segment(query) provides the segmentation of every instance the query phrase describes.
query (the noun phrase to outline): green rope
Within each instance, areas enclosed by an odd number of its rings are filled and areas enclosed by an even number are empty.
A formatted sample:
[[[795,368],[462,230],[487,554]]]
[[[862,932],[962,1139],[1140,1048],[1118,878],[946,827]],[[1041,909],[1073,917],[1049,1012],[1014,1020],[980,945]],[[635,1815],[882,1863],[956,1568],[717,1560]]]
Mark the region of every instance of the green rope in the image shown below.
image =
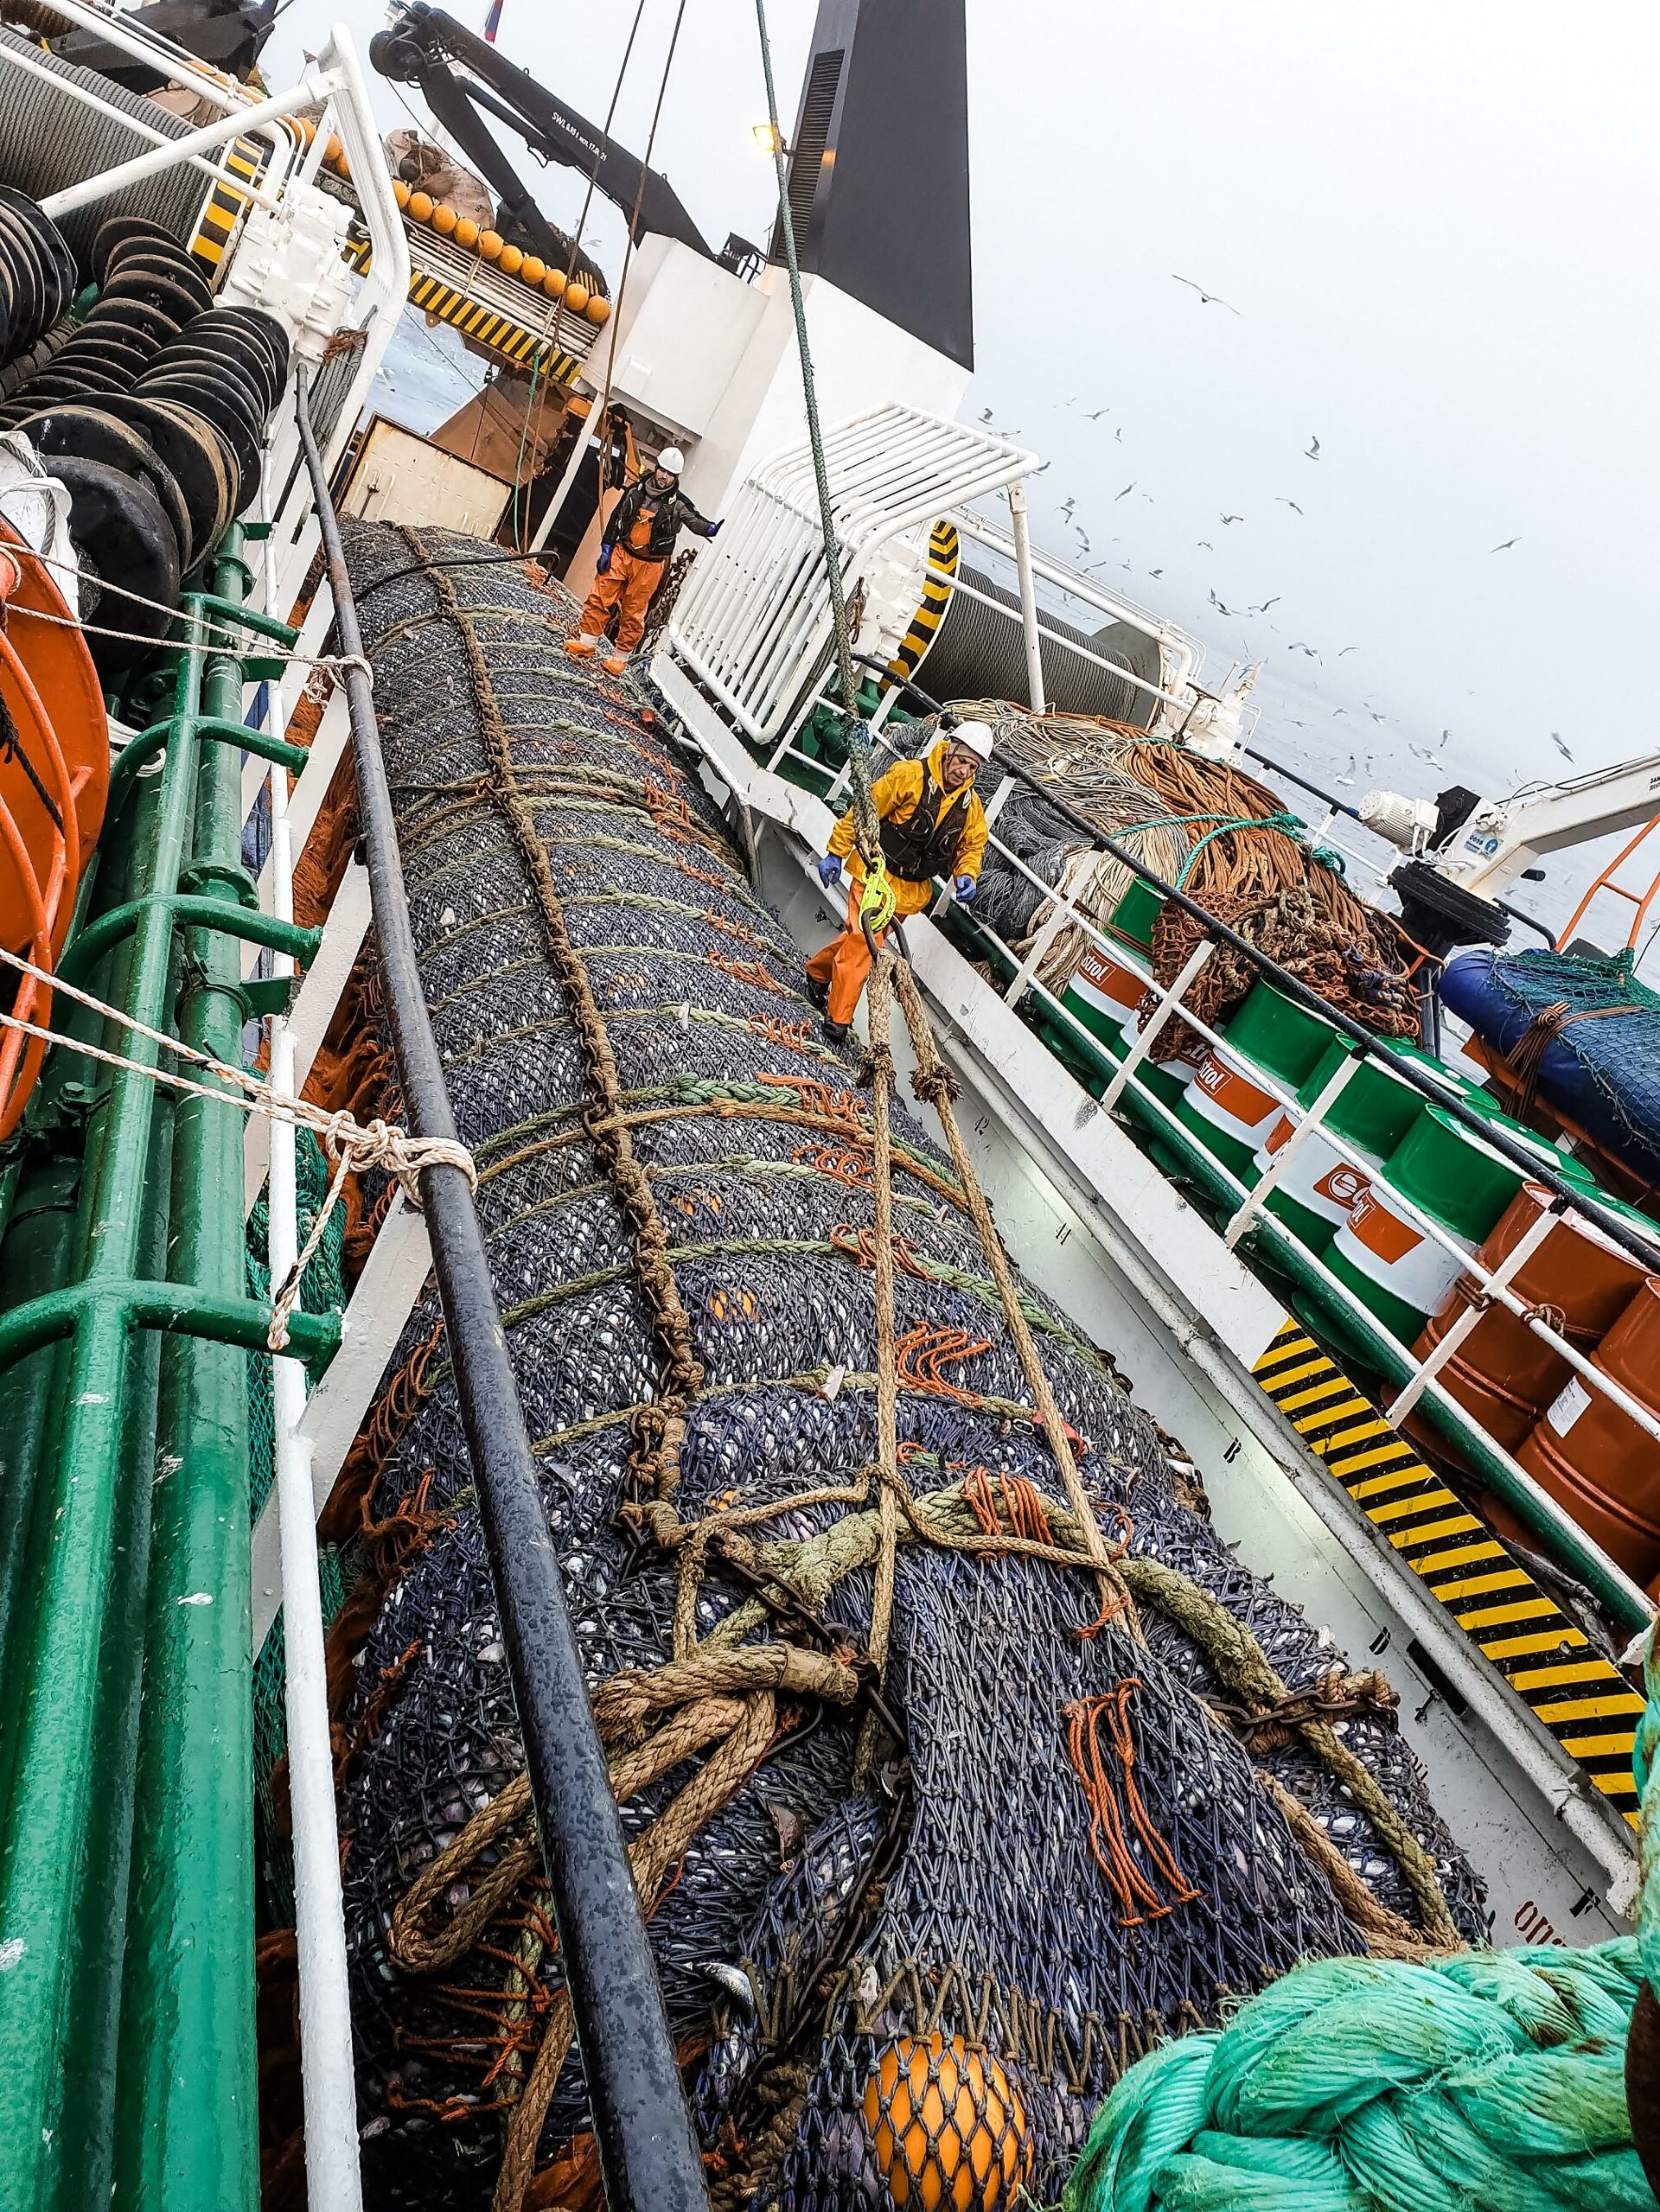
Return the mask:
[[[791,206],[783,138],[779,118],[764,0],[755,0],[777,190],[779,229],[784,247],[802,383],[808,438],[813,460],[842,703],[850,722],[848,761],[862,855],[868,863],[877,854],[878,831],[872,788],[870,733],[857,712],[858,696],[839,544],[826,463]]]
[[[1635,2148],[1625,2077],[1625,2044],[1642,1981],[1660,1986],[1660,1667],[1650,1648],[1646,1670],[1648,1697],[1634,1762],[1642,1797],[1643,1885],[1637,1935],[1576,1952],[1555,1946],[1450,1954],[1419,1965],[1364,1958],[1331,1959],[1297,1967],[1240,2010],[1224,2028],[1172,2042],[1133,2066],[1100,2110],[1063,2200],[1063,2212],[1654,2212],[1655,2202]]]

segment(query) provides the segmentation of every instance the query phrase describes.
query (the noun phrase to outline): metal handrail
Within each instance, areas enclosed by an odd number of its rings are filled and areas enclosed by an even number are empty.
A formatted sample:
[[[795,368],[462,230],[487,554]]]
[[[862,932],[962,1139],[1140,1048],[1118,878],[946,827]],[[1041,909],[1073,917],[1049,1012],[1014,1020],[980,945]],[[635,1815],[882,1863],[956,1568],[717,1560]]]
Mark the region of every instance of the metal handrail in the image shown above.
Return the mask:
[[[420,1186],[464,1430],[467,1436],[607,2201],[614,2211],[696,2212],[706,2203],[701,2168],[605,1763],[595,1727],[470,1189],[459,1168],[433,1165],[422,1170]],[[456,1131],[418,969],[389,787],[344,549],[308,405],[304,368],[297,378],[297,411],[344,662],[361,826],[394,1054],[415,1132],[454,1140]]]
[[[992,832],[989,841],[1003,859],[1063,909],[1068,918],[1113,958],[1147,980],[1159,1000],[1127,1064],[1121,1062],[1101,1105],[1110,1109],[1159,1027],[1177,1012],[1211,1045],[1225,1048],[1225,1036],[1178,1000],[1201,959],[1220,938],[1248,954],[1284,990],[1297,980],[1274,963],[1056,800],[1050,788],[1013,768],[1008,775],[1059,807],[1099,850],[1106,850],[1200,920],[1208,930],[1181,975],[1168,987],[1159,986],[1133,949],[1110,938],[1062,892],[1045,883]],[[1622,1621],[1644,1618],[1640,1593],[1577,1527],[1468,1416],[1436,1378],[1436,1362],[1415,1362],[1396,1400],[1428,1393],[1433,1409],[1448,1417],[1494,1460],[1493,1473],[1527,1517]],[[1584,1193],[1556,1178],[1536,1156],[1512,1142],[1385,1044],[1299,985],[1305,1004],[1382,1057],[1429,1101],[1447,1110],[1553,1195],[1553,1218],[1571,1208],[1612,1233],[1625,1226],[1584,1202]],[[1509,1288],[1509,1267],[1490,1271],[1446,1230],[1392,1188],[1392,1194],[1426,1237],[1456,1257],[1461,1272],[1475,1273],[1498,1304],[1560,1353],[1572,1370],[1651,1435],[1660,1435],[1660,1421],[1524,1304]],[[1002,999],[1012,1008],[1030,991],[1083,1042],[1095,1042],[1082,1023],[988,924],[980,923],[1018,970]],[[1210,1163],[1241,1201],[1229,1230],[1229,1245],[1254,1221],[1276,1245],[1295,1244],[1277,1222],[1259,1211],[1267,1190],[1248,1189],[1218,1159]],[[1307,1116],[1269,1070],[1257,1069],[1255,1075],[1280,1104],[1299,1113],[1298,1137],[1314,1133],[1320,1122],[1318,1100]],[[1347,1286],[1321,1271],[1323,1279],[1369,1337],[1383,1334],[1363,1304]],[[1153,1110],[1159,1124],[1184,1137],[1190,1133],[1168,1104],[1140,1086],[1137,1096]],[[1345,1158],[1362,1164],[1362,1157],[1338,1131],[1326,1128],[1323,1140]],[[1629,1231],[1625,1240],[1644,1264],[1660,1271],[1644,1253],[1644,1240]],[[906,682],[903,687],[935,709],[938,707],[918,686]],[[1360,1062],[1357,1053],[1343,1073],[1350,1074]]]

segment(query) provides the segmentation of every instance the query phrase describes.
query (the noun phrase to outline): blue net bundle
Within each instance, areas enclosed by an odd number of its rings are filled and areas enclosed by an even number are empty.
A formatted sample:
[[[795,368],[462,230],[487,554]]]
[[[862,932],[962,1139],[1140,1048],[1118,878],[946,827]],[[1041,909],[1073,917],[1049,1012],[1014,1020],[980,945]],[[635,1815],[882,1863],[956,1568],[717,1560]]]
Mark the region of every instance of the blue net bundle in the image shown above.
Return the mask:
[[[1536,1099],[1574,1123],[1648,1186],[1660,1185],[1660,996],[1635,978],[1635,954],[1629,949],[1615,955],[1530,951],[1506,955],[1484,950],[1460,954],[1447,963],[1438,988],[1442,999],[1507,1066],[1524,1115]]]
[[[1076,1564],[1009,1549],[1018,1531],[1053,1554],[1066,1522],[1058,1476],[961,1189],[918,1120],[894,1116],[900,1519],[886,1673],[864,1667],[878,1580],[872,1153],[859,1059],[818,1031],[795,946],[750,890],[715,800],[634,698],[559,653],[570,608],[516,568],[456,565],[488,550],[447,533],[357,526],[349,542],[405,859],[414,934],[461,1135],[479,1163],[477,1207],[579,1645],[614,1769],[641,1764],[690,1716],[736,1706],[744,1718],[622,1796],[622,1825],[642,1856],[676,1839],[642,1884],[654,1954],[709,2164],[712,2203],[845,2212],[897,2202],[994,2206],[1057,2193],[1100,2097],[1140,2055],[1309,1957],[1365,1951],[1379,1922],[1423,1933],[1426,1867],[1446,1928],[1479,1937],[1483,1901],[1373,1678],[1351,1677],[1327,1637],[1235,1559],[1194,1504],[1165,1441],[1059,1310],[1023,1289],[1024,1309],[1104,1533],[1190,1593],[1185,1611],[1143,1602],[1140,1639]],[[528,2113],[536,2164],[578,2174],[587,2121],[578,2060],[563,2049],[558,1944],[517,1778],[523,1766],[502,1641],[435,1297],[429,1289],[395,1355],[363,1449],[365,1590],[375,1590],[340,1712],[345,1865],[367,2196],[375,2208],[501,2204],[498,2172]],[[1241,1623],[1278,1683],[1325,1715],[1372,1791],[1369,1808],[1308,1728],[1239,1711],[1212,1630]],[[783,1687],[642,1709],[637,1700],[713,1654],[795,1669]],[[765,1730],[688,1827],[684,1811],[760,1715]],[[571,976],[600,1022],[603,1087]],[[622,1189],[618,1122],[648,1195]]]

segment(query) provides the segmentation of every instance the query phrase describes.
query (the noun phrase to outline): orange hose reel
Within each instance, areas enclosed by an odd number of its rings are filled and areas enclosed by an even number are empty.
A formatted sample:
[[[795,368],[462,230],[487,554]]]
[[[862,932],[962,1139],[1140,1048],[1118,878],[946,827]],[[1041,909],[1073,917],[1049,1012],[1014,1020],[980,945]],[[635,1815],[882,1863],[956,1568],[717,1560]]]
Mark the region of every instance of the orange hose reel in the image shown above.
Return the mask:
[[[86,642],[44,564],[0,517],[0,944],[49,973],[66,940],[84,867],[103,824],[110,775],[108,733],[101,691]],[[44,1058],[45,1040],[9,1027],[0,1036],[0,1139],[16,1129]],[[37,978],[10,972],[10,1011],[43,1027],[50,1017],[51,992]]]

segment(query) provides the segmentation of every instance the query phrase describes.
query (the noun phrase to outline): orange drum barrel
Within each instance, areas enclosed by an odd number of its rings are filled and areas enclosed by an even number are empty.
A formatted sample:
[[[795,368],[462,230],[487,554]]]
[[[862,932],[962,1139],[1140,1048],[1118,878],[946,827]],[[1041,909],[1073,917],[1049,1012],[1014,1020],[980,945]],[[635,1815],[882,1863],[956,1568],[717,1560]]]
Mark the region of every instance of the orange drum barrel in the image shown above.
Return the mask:
[[[1574,1372],[1558,1350],[1499,1304],[1491,1305],[1437,1374],[1439,1380],[1491,1437],[1509,1450],[1516,1450]],[[1575,1349],[1587,1354],[1612,1326],[1644,1279],[1644,1270],[1581,1216],[1571,1214],[1559,1218],[1511,1280],[1510,1288],[1523,1304],[1548,1310],[1549,1318]],[[1553,1202],[1547,1188],[1529,1182],[1518,1192],[1477,1254],[1490,1270],[1497,1270]],[[1478,1279],[1462,1275],[1412,1347],[1414,1359],[1426,1359],[1480,1294]],[[1406,1426],[1421,1440],[1439,1436],[1415,1410]]]
[[[1660,1443],[1611,1401],[1573,1374],[1516,1453],[1518,1462],[1638,1584],[1646,1584],[1660,1571]],[[1619,1383],[1637,1402],[1660,1416],[1660,1277],[1645,1278],[1592,1356],[1592,1364]]]

